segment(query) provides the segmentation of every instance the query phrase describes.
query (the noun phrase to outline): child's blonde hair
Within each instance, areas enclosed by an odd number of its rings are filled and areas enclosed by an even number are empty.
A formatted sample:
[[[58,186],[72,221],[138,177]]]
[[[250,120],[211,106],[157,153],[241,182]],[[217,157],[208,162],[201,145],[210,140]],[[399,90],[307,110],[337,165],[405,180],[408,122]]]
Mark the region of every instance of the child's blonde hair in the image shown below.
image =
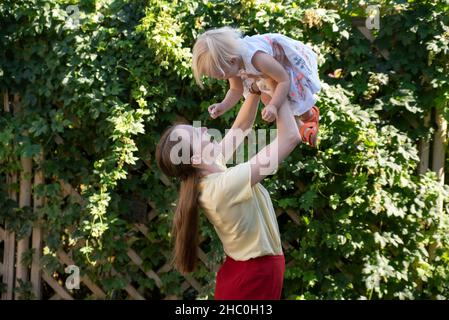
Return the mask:
[[[224,75],[224,68],[228,68],[232,65],[230,62],[232,58],[240,57],[240,52],[237,40],[241,38],[241,32],[237,29],[229,27],[224,27],[216,29],[212,29],[205,32],[198,37],[193,48],[193,53],[192,66],[194,77],[198,85],[203,88],[201,77],[206,74],[221,73]]]

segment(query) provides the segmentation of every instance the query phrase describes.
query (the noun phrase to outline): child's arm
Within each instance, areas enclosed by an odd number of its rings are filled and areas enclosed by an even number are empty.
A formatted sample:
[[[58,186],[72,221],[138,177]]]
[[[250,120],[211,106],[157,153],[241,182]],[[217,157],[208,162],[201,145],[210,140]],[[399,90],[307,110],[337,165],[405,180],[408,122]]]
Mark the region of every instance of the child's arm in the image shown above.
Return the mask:
[[[273,93],[273,95],[269,105],[265,108],[270,111],[270,106],[274,106],[277,110],[273,112],[277,114],[277,112],[286,99],[290,88],[290,80],[288,74],[282,65],[271,56],[265,53],[259,51],[255,53],[252,59],[253,64],[260,72],[276,81],[277,85]],[[275,114],[262,112],[262,117],[267,121],[273,121],[275,117]]]
[[[217,103],[210,106],[208,110],[212,118],[216,118],[220,116],[236,105],[239,101],[243,95],[243,83],[240,77],[232,77],[228,79],[230,86],[229,90],[227,92],[225,97],[221,103]]]

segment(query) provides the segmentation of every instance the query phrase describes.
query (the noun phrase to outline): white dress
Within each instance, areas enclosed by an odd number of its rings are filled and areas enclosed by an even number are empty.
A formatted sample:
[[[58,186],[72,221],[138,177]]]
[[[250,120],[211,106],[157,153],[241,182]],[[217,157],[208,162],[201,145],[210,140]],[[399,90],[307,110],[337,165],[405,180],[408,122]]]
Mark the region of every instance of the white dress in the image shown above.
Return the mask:
[[[280,34],[273,33],[251,36],[246,36],[240,40],[241,53],[246,73],[252,75],[259,76],[263,75],[253,65],[251,62],[253,56],[258,50],[274,56],[272,44],[274,40],[281,46],[290,65],[287,69],[290,79],[290,89],[288,95],[288,99],[294,115],[299,116],[312,108],[317,101],[314,94],[320,91],[321,87],[318,74],[317,59],[317,54],[308,46],[299,41],[290,38]],[[272,93],[263,78],[250,78],[246,79],[242,78],[244,85],[244,94],[245,99],[249,93],[249,88],[254,80],[261,91],[272,96]]]

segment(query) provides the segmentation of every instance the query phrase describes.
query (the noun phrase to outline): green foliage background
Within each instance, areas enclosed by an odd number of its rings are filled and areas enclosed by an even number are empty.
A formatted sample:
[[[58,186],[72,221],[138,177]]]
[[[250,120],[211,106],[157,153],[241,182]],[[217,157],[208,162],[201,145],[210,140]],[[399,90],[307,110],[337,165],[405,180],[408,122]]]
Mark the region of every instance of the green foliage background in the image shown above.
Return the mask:
[[[317,151],[300,145],[275,175],[264,181],[277,210],[290,211],[301,223],[295,225],[285,213],[279,217],[282,241],[291,245],[284,249],[288,265],[285,276],[283,299],[449,299],[449,189],[447,177],[444,185],[438,183],[434,172],[417,175],[419,138],[430,140],[435,126],[424,127],[424,115],[437,107],[449,121],[449,1],[377,1],[381,9],[381,25],[373,45],[351,24],[353,17],[366,17],[364,1],[175,1],[155,0],[75,1],[3,0],[0,5],[0,89],[19,94],[23,111],[16,117],[2,111],[0,118],[0,173],[2,177],[0,197],[0,220],[14,228],[19,236],[30,235],[33,220],[45,220],[45,250],[42,265],[46,270],[64,275],[63,267],[55,257],[57,249],[69,250],[80,240],[87,240],[72,256],[77,265],[107,292],[109,299],[125,298],[124,285],[131,281],[147,299],[158,299],[175,294],[186,299],[213,299],[214,275],[202,263],[193,276],[204,286],[201,292],[191,289],[181,293],[182,276],[174,271],[159,274],[163,283],[160,289],[130,261],[126,251],[130,245],[144,259],[144,268],[156,270],[165,264],[171,248],[169,233],[177,186],[175,182],[165,185],[154,161],[155,146],[163,129],[180,116],[223,131],[233,123],[238,107],[216,120],[208,118],[207,106],[222,99],[226,89],[225,82],[206,80],[207,89],[202,91],[194,83],[190,69],[191,51],[195,37],[206,29],[226,25],[238,26],[246,34],[279,32],[310,44],[319,55],[320,74],[323,85],[318,104],[321,110],[321,145]],[[35,157],[42,151],[46,159],[41,165],[47,182],[35,190],[35,195],[48,197],[47,204],[36,212],[8,200],[4,176],[20,169],[19,156]],[[210,260],[209,268],[218,265],[222,258],[221,246],[211,226],[203,219],[200,233],[208,239],[201,246]],[[74,198],[61,196],[59,180],[69,182],[87,200],[85,205],[78,204]],[[135,208],[136,204],[150,202],[159,215],[149,223]],[[135,222],[145,223],[149,230],[147,238],[131,227]],[[73,23],[74,13],[67,9],[70,4],[79,7],[79,25]],[[72,293],[76,298],[89,299],[89,290],[83,288]],[[379,53],[378,49],[388,49],[390,56],[387,61]],[[269,127],[258,116],[256,128]],[[343,69],[340,77],[328,76],[337,69]],[[112,276],[112,267],[123,276]],[[20,290],[30,290],[26,282]],[[24,263],[30,263],[31,251]]]

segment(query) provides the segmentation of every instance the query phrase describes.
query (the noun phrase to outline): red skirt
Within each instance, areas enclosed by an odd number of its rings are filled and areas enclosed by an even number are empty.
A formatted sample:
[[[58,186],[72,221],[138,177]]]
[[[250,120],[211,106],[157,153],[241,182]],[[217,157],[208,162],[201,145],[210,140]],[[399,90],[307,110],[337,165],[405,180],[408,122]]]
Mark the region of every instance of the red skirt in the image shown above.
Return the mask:
[[[282,290],[285,267],[285,259],[283,254],[281,255],[270,255],[250,259],[246,261],[237,261],[228,256],[223,264],[218,271],[216,279],[215,296],[215,300],[280,300]]]

